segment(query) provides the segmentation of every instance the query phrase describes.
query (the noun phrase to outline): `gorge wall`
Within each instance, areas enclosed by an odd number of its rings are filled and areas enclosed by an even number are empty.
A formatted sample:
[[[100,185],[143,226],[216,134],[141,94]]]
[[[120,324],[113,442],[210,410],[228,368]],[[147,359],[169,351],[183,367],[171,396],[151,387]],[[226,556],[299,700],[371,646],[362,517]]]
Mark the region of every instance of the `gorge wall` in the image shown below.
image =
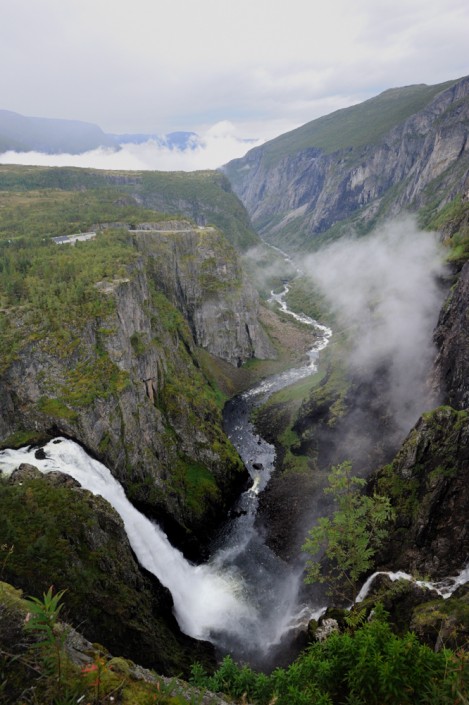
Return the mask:
[[[411,431],[393,462],[379,471],[376,481],[377,489],[390,495],[397,510],[397,520],[382,560],[384,565],[397,564],[407,570],[436,577],[442,577],[455,574],[468,563],[469,551],[469,532],[467,523],[469,456],[469,358],[468,353],[469,263],[465,263],[442,309],[434,336],[438,351],[433,372],[433,381],[445,405],[425,414]]]
[[[248,358],[275,355],[257,319],[257,295],[245,283],[235,251],[217,230],[194,228],[189,222],[176,223],[173,230],[134,232],[133,253],[123,275],[95,283],[101,297],[110,305],[110,315],[85,318],[79,325],[65,326],[66,342],[59,343],[53,335],[36,336],[20,315],[16,317],[16,327],[24,326],[24,343],[3,370],[0,380],[0,436],[3,446],[59,433],[75,438],[110,467],[134,502],[160,521],[176,542],[191,550],[207,537],[228,508],[245,476],[242,464],[222,430],[220,405],[204,374],[200,348],[237,366]]]
[[[296,248],[314,246],[315,239],[335,226],[332,235],[349,230],[352,226],[360,231],[367,230],[385,217],[395,215],[405,209],[415,210],[425,205],[432,209],[449,201],[457,194],[468,190],[469,150],[468,144],[469,82],[469,77],[437,86],[413,86],[390,90],[366,102],[319,119],[252,150],[242,159],[235,160],[226,165],[225,170],[236,192],[245,205],[260,233],[275,243]]]

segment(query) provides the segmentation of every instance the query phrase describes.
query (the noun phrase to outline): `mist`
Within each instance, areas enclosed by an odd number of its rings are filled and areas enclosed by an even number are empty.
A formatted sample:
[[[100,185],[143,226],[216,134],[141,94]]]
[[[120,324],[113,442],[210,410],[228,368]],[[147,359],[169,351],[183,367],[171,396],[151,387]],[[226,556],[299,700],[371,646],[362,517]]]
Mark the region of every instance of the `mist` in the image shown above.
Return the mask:
[[[51,154],[33,151],[27,152],[7,151],[0,155],[0,163],[39,166],[69,166],[113,170],[134,170],[191,171],[206,169],[215,169],[235,158],[242,157],[250,149],[262,143],[263,139],[247,139],[242,136],[238,128],[230,121],[221,121],[211,126],[201,135],[194,135],[185,148],[172,147],[162,141],[150,140],[140,144],[125,143],[116,149],[103,147],[79,154]]]
[[[396,426],[403,433],[408,432],[424,409],[434,405],[428,377],[432,362],[436,353],[432,340],[432,333],[437,320],[443,297],[441,278],[444,272],[443,255],[437,234],[419,230],[414,219],[409,216],[387,224],[369,236],[358,239],[340,240],[307,259],[301,265],[329,303],[339,326],[347,335],[348,362],[353,375],[361,379],[370,379],[380,371],[385,371],[386,383],[381,385],[380,393],[387,397],[385,402]]]

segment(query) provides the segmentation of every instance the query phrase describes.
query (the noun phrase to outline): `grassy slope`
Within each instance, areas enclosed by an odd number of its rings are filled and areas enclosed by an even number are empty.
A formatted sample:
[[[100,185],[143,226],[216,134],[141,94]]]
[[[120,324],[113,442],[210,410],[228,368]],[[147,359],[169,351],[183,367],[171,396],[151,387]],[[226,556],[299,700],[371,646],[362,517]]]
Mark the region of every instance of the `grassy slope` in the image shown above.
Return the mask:
[[[375,142],[397,124],[424,108],[437,94],[453,85],[457,81],[451,81],[429,87],[424,84],[392,89],[386,91],[377,96],[357,105],[337,111],[306,124],[267,143],[262,147],[266,162],[273,164],[281,158],[309,148],[316,148],[328,153],[348,147],[356,147]]]

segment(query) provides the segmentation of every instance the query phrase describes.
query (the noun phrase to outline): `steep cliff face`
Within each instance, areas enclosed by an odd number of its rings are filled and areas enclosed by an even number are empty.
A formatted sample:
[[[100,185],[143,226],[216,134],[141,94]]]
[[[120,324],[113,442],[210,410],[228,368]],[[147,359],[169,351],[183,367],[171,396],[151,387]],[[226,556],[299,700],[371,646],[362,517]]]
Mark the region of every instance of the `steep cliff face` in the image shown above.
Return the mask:
[[[226,511],[244,478],[243,466],[223,432],[220,407],[202,371],[197,344],[235,364],[255,355],[267,353],[268,344],[255,318],[257,302],[253,293],[242,292],[242,279],[235,253],[219,232],[198,230],[186,225],[185,231],[135,233],[137,246],[149,252],[136,255],[123,276],[95,283],[110,312],[65,326],[63,338],[44,332],[37,337],[21,316],[16,316],[15,327],[23,327],[25,342],[6,364],[0,379],[0,438],[3,445],[24,443],[57,432],[73,437],[107,464],[135,502],[157,517],[177,543],[188,546],[194,534],[203,541]],[[164,278],[166,256],[178,274]],[[167,293],[188,317],[189,323],[163,292]],[[215,320],[223,334],[208,330]],[[206,237],[210,243],[205,250],[198,244]],[[223,264],[222,255],[227,252],[232,263]],[[207,280],[217,289],[212,298]],[[218,279],[224,266],[224,279]]]
[[[458,280],[441,312],[439,321],[435,333],[435,341],[439,350],[435,368],[435,374],[436,382],[439,387],[446,402],[457,409],[469,409],[469,261],[463,267]]]
[[[151,232],[139,233],[137,241],[138,248],[149,258],[152,275],[155,283],[181,312],[188,322],[197,345],[238,367],[248,358],[265,359],[275,357],[275,351],[259,324],[257,295],[244,274],[235,251],[214,228],[194,228],[188,223],[181,222],[172,232],[162,233],[156,238]]]
[[[438,578],[456,573],[467,564],[469,553],[469,530],[467,522],[469,459],[469,339],[468,335],[469,285],[469,263],[465,263],[442,309],[434,336],[438,352],[433,370],[432,381],[441,399],[448,404],[422,416],[407,438],[393,462],[379,471],[376,481],[378,490],[390,495],[397,510],[397,519],[382,561],[387,565]]]
[[[469,105],[469,77],[448,85],[410,87],[387,92],[367,102],[322,118],[249,152],[244,158],[229,163],[225,168],[235,191],[244,203],[258,229],[277,242],[302,245],[344,220],[366,229],[385,215],[393,216],[405,209],[414,209],[430,202],[445,203],[458,193],[467,189],[469,161],[468,133]]]
[[[407,438],[394,461],[379,472],[376,484],[378,491],[391,497],[397,511],[397,518],[385,554],[382,558],[384,564],[394,569],[407,570],[412,573],[438,578],[457,574],[466,563],[469,552],[469,528],[467,524],[467,479],[469,471],[469,416],[467,411],[456,411],[448,407],[442,407],[422,417]]]

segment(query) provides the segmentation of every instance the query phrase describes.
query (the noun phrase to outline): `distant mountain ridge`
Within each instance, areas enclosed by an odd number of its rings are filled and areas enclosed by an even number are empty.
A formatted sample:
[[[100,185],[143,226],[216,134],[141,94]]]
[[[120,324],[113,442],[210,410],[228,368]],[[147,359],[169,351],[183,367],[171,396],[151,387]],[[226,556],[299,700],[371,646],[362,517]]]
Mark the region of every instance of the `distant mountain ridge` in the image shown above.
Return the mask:
[[[118,149],[121,144],[140,144],[151,141],[161,146],[165,146],[171,149],[184,149],[191,148],[191,143],[198,137],[196,133],[188,131],[178,131],[169,133],[165,135],[132,133],[118,134],[106,133],[96,124],[76,120],[30,117],[8,110],[0,110],[0,152],[12,151],[21,152],[35,151],[51,154],[67,153],[72,154],[79,154],[102,147]]]
[[[249,151],[245,157],[231,161],[224,170],[260,233],[279,245],[296,248],[313,247],[320,242],[350,230],[366,231],[385,217],[396,215],[404,210],[416,210],[424,206],[437,209],[469,187],[469,77],[432,86],[418,85],[389,90],[365,102],[320,118]]]
[[[6,110],[0,110],[0,151],[12,150],[17,151],[37,151],[49,153],[55,153],[66,152],[76,154],[94,149],[100,146],[112,147],[116,145],[111,137],[103,132],[100,127],[91,123],[73,120],[68,120],[28,117]]]

